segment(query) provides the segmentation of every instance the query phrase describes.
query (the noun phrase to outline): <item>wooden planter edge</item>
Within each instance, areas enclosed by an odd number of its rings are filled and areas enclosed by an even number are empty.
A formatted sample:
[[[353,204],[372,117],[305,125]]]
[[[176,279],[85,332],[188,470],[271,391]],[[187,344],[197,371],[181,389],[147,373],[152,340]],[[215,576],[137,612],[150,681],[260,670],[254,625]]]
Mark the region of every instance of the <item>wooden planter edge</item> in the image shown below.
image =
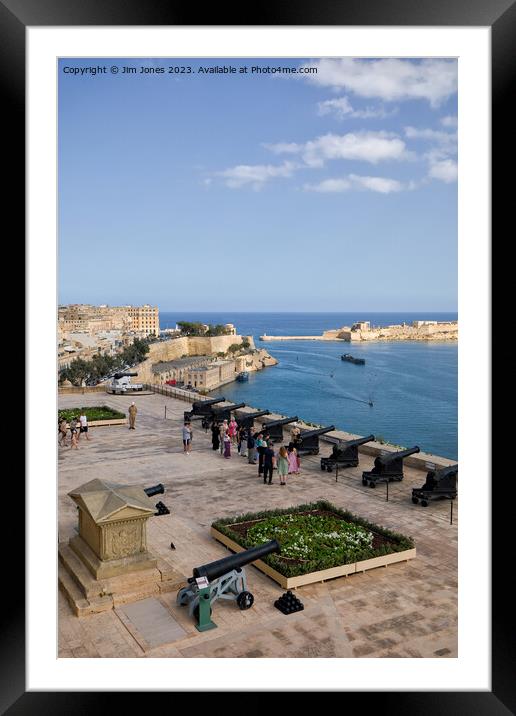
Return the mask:
[[[127,417],[122,419],[99,420],[95,421],[88,421],[88,427],[112,426],[115,425],[127,425]],[[69,428],[69,424],[67,424],[68,430]]]
[[[358,562],[335,567],[294,577],[286,577],[259,559],[251,564],[269,576],[283,588],[289,589],[295,588],[316,582],[320,582],[360,572],[398,562],[407,561],[416,557],[416,548],[393,553]],[[211,527],[211,535],[218,541],[237,553],[244,552],[245,548],[213,527]]]

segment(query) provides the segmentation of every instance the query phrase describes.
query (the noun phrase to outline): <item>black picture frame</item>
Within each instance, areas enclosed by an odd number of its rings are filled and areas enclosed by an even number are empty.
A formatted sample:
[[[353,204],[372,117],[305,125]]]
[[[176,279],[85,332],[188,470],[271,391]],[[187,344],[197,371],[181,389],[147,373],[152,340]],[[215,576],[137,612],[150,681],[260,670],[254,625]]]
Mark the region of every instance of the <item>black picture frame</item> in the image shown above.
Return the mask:
[[[510,86],[514,79],[514,46],[516,39],[516,5],[514,0],[410,0],[325,0],[310,4],[295,3],[291,0],[260,7],[256,12],[254,6],[210,4],[205,7],[153,0],[0,0],[0,75],[4,112],[4,145],[14,154],[9,166],[9,181],[4,193],[4,224],[9,217],[15,246],[24,247],[25,186],[25,29],[29,26],[165,25],[176,26],[194,25],[215,26],[241,25],[304,26],[327,25],[346,26],[482,26],[492,28],[492,146],[493,186],[492,202],[493,232],[512,225],[508,213],[512,205],[512,182],[504,180],[514,152]],[[488,692],[352,692],[345,695],[346,709],[358,696],[362,708],[376,701],[382,713],[411,714],[516,714],[514,601],[507,593],[509,555],[503,525],[510,524],[509,503],[501,493],[501,487],[493,484],[492,502],[494,513],[492,539],[492,689]],[[29,713],[78,714],[94,711],[99,713],[115,708],[120,695],[111,693],[45,692],[25,692],[25,613],[23,596],[24,564],[14,563],[9,566],[9,589],[3,591],[8,603],[2,610],[0,649],[0,712],[15,715]],[[24,535],[18,521],[17,540],[24,545]],[[17,504],[23,504],[23,497],[17,485]]]

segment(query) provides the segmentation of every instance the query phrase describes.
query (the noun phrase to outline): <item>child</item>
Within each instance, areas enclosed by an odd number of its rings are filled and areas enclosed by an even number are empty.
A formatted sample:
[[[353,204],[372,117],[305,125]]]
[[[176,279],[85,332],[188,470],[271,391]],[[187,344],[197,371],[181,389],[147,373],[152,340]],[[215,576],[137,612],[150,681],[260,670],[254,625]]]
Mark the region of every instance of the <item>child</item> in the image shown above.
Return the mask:
[[[278,453],[277,467],[278,475],[280,479],[280,485],[286,485],[287,475],[289,471],[289,460],[287,450],[285,446],[281,446]]]

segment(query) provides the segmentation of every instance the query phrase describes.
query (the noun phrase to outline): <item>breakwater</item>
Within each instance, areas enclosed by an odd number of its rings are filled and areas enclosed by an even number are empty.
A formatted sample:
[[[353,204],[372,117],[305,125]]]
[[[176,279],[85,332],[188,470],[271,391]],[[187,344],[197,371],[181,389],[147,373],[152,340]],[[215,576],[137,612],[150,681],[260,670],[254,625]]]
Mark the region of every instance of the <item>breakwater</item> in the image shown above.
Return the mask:
[[[371,326],[370,321],[362,321],[352,325],[339,328],[326,330],[321,335],[270,335],[264,334],[260,336],[260,341],[266,342],[273,341],[298,340],[359,342],[376,341],[445,341],[458,340],[458,321],[445,322],[417,320],[410,325],[404,324],[396,324],[384,326]]]

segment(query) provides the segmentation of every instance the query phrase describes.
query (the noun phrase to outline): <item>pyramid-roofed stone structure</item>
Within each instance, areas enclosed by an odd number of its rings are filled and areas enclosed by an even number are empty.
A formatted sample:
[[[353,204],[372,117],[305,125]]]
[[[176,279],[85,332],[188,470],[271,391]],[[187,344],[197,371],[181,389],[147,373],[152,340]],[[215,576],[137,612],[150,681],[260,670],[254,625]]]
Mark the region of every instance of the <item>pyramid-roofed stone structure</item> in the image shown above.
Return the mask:
[[[97,579],[127,572],[136,569],[155,567],[156,559],[147,551],[146,536],[146,522],[156,511],[154,503],[146,494],[142,486],[136,485],[124,485],[99,479],[94,479],[68,493],[78,507],[79,535],[70,539],[70,546],[78,555]]]
[[[155,511],[155,506],[145,493],[141,486],[129,486],[98,479],[94,479],[67,494],[81,507],[82,507],[97,524],[115,519],[121,517],[122,512],[145,515],[152,515]]]

